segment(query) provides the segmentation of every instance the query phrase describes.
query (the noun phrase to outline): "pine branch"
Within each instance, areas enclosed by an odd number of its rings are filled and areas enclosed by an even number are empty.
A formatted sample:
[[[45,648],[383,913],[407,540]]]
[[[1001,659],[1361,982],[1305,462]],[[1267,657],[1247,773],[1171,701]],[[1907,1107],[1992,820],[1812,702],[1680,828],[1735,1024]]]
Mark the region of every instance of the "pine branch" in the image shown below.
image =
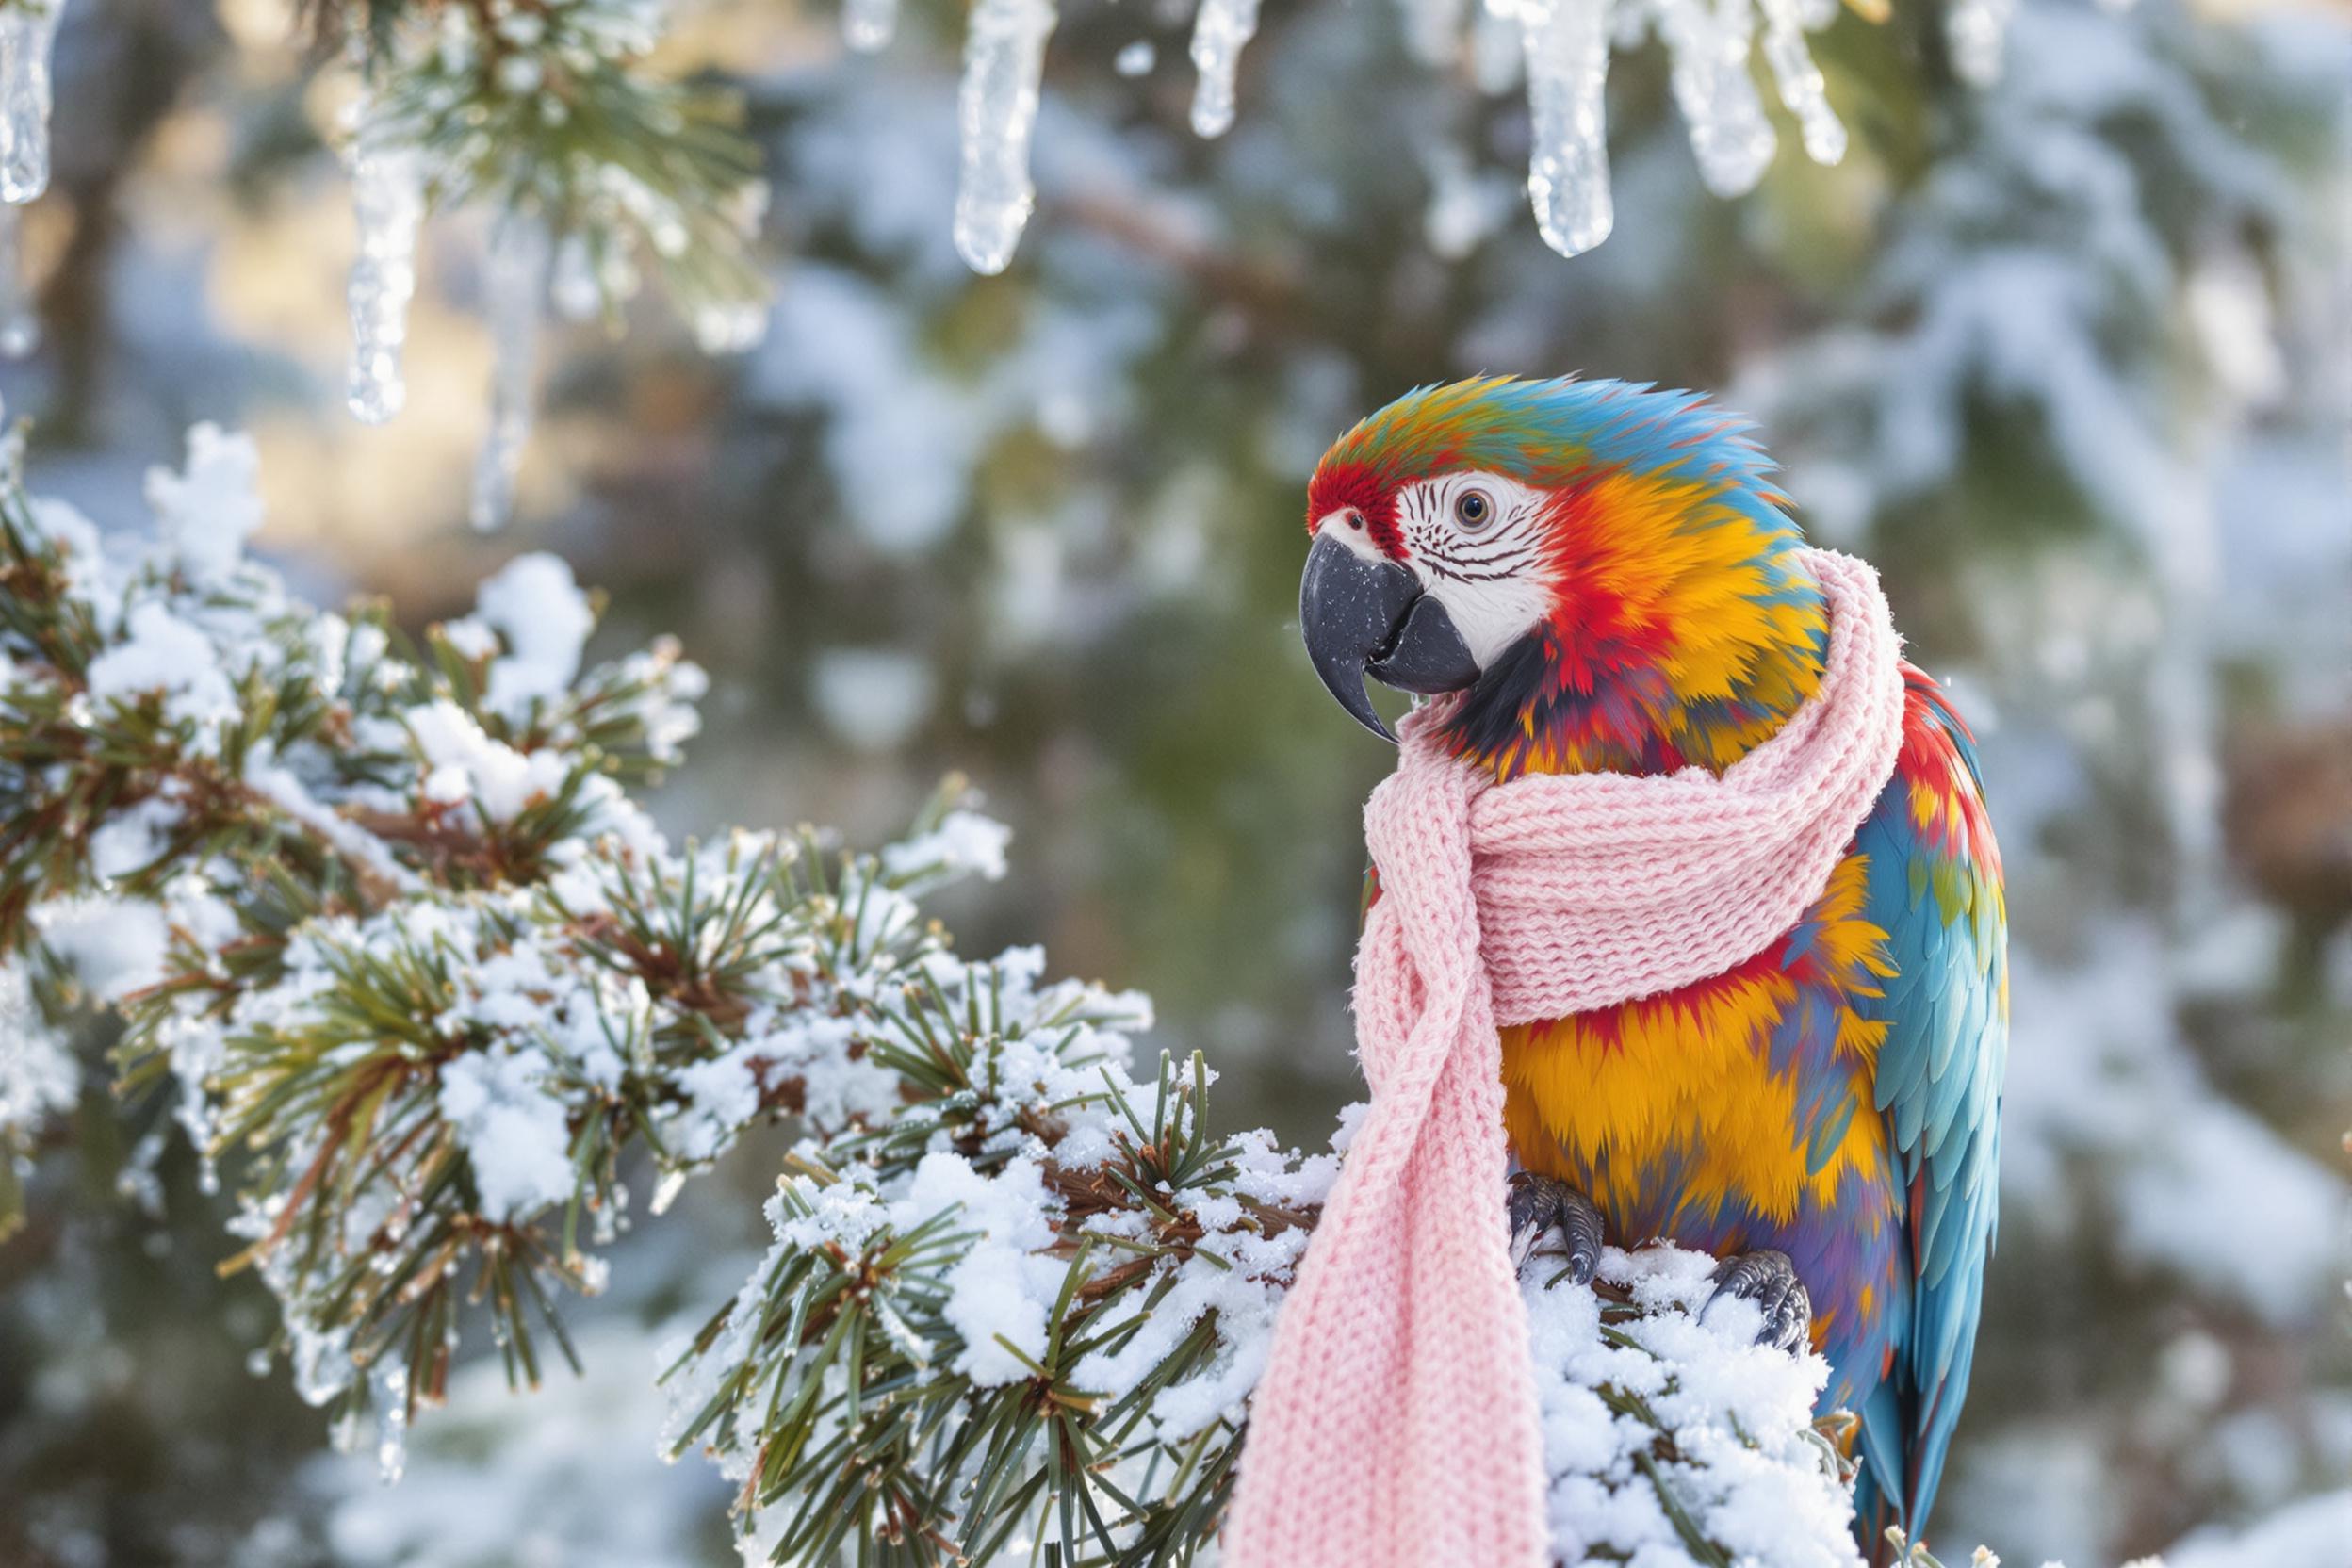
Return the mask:
[[[662,30],[662,8],[633,0],[348,0],[315,10],[318,35],[337,40],[357,61],[367,89],[354,133],[359,147],[406,149],[421,157],[427,200],[443,209],[472,204],[536,218],[560,243],[559,299],[585,296],[612,315],[635,292],[647,267],[708,339],[736,338],[765,306],[766,281],[748,249],[766,205],[758,148],[740,133],[740,103],[727,91],[669,80],[647,63]]]
[[[777,1563],[825,1564],[858,1541],[865,1560],[920,1565],[1005,1560],[1057,1548],[1070,1563],[1187,1562],[1211,1539],[1230,1494],[1258,1357],[1337,1164],[1282,1155],[1263,1132],[1214,1137],[1205,1131],[1209,1072],[1198,1056],[1138,1086],[1087,1037],[1055,1035],[1056,1011],[997,964],[930,978],[889,1012],[892,1031],[932,1066],[948,1118],[919,1104],[880,1134],[803,1145],[768,1209],[776,1242],[744,1288],[672,1361],[673,1455],[702,1446],[734,1479],[751,1554]],[[1582,1429],[1554,1462],[1556,1489],[1593,1530],[1562,1545],[1565,1561],[1618,1560],[1644,1543],[1674,1544],[1699,1564],[1744,1560],[1768,1544],[1739,1534],[1757,1506],[1827,1561],[1850,1560],[1851,1418],[1810,1420],[1823,1368],[1753,1346],[1754,1322],[1695,1320],[1711,1289],[1711,1259],[1670,1250],[1609,1257],[1597,1288],[1529,1285],[1548,1421]],[[1608,1499],[1627,1490],[1653,1500],[1648,1513]],[[1017,1131],[1012,1142],[969,1135],[978,1126]],[[1683,1368],[1705,1368],[1694,1392]]]
[[[166,537],[125,567],[77,517],[10,489],[0,502],[0,580],[8,581],[0,760],[9,808],[0,842],[0,951],[13,997],[52,1031],[73,1016],[78,957],[110,945],[144,949],[89,999],[122,1007],[126,1086],[177,1085],[181,1118],[209,1158],[235,1156],[247,1247],[229,1266],[257,1267],[286,1305],[286,1339],[307,1394],[354,1409],[392,1388],[404,1417],[440,1393],[465,1304],[485,1302],[514,1378],[537,1380],[545,1331],[566,1355],[552,1301],[601,1280],[591,1249],[619,1222],[619,1156],[640,1138],[673,1178],[705,1167],[751,1121],[811,1111],[801,1086],[808,1062],[851,1043],[821,1021],[936,941],[903,890],[936,886],[997,841],[944,799],[890,862],[853,861],[837,879],[814,873],[815,842],[740,835],[718,846],[671,853],[615,782],[674,760],[702,678],[669,645],[573,678],[592,613],[558,563],[527,557],[485,589],[485,611],[407,645],[375,606],[347,618],[312,616],[236,551],[251,511],[251,446],[200,431],[188,474],[155,480]],[[56,1107],[56,1092],[0,1094],[14,1130]],[[895,1102],[880,1089],[841,1114],[862,1118]],[[569,648],[546,648],[547,619],[573,628]]]

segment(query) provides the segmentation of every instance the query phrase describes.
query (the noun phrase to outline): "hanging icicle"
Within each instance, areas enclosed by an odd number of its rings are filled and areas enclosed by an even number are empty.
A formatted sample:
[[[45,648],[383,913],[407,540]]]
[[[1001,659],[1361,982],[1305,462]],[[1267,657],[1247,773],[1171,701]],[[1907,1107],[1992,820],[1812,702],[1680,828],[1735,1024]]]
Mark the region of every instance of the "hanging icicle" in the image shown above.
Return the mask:
[[[1612,52],[1663,43],[1674,95],[1706,188],[1727,199],[1754,190],[1777,151],[1753,57],[1759,53],[1813,162],[1839,163],[1850,143],[1806,38],[1836,21],[1842,0],[1394,0],[1411,56],[1496,95],[1525,75],[1532,125],[1527,188],[1545,243],[1571,257],[1603,242],[1615,221],[1606,139],[1606,86]],[[661,0],[546,0],[518,11],[503,0],[483,10],[459,7],[392,51],[407,114],[432,133],[407,136],[486,187],[461,195],[506,203],[515,167],[536,168],[479,125],[492,107],[525,139],[564,123],[571,106],[541,90],[586,59],[642,95],[641,122],[678,123],[669,84],[630,74],[659,39]],[[699,194],[683,204],[622,166],[587,160],[564,178],[581,184],[550,202],[597,238],[593,249],[577,237],[554,264],[553,305],[571,317],[611,312],[638,287],[634,259],[646,252],[678,279],[697,341],[710,352],[736,351],[758,340],[766,318],[756,262],[717,226],[685,221],[725,201],[723,181],[740,181],[750,154],[710,153]],[[973,271],[992,275],[1007,268],[1037,204],[1031,167],[1046,51],[1058,21],[1057,0],[970,0],[958,104],[960,152],[953,232],[956,252]],[[451,178],[438,164],[421,180],[419,159],[364,145],[352,159],[361,252],[349,286],[353,336],[349,401],[362,420],[391,418],[403,400],[400,364],[424,183],[446,198]],[[0,190],[15,201],[45,183],[49,45],[62,0],[0,0]],[[1239,59],[1258,32],[1263,0],[1196,0],[1188,55],[1198,73],[1189,119],[1199,136],[1220,137],[1236,122]],[[539,303],[499,312],[503,400],[481,464],[475,514],[487,526],[505,514],[529,408]],[[2016,0],[1939,0],[1955,71],[1979,87],[1996,80]],[[1442,249],[1459,249],[1488,195],[1453,164],[1431,206]],[[851,49],[878,51],[894,38],[906,0],[841,0],[841,30]],[[21,297],[0,282],[0,351],[22,352],[33,335]],[[1123,77],[1151,74],[1157,56],[1149,39],[1118,50],[1114,69]],[[1165,24],[1188,0],[1156,0],[1155,18]],[[732,228],[744,240],[758,234],[756,218]],[[15,235],[0,229],[0,265]],[[715,276],[717,299],[694,297]],[[534,290],[548,291],[543,256]]]
[[[959,101],[961,165],[954,224],[954,243],[968,266],[984,274],[999,273],[1008,265],[1036,200],[1028,168],[1046,45],[1057,19],[1053,0],[979,0],[971,12]]]
[[[1193,131],[1203,138],[1218,138],[1230,128],[1236,115],[1236,80],[1241,52],[1258,29],[1259,0],[1200,0],[1188,52],[1199,74],[1190,117]]]
[[[358,245],[346,291],[352,336],[346,398],[353,415],[366,423],[383,423],[400,412],[405,397],[402,360],[410,305],[416,284],[416,251],[425,209],[423,157],[415,148],[387,144],[362,127],[351,150],[351,170]]]
[[[50,175],[49,124],[52,106],[51,53],[64,0],[15,0],[0,8],[0,201],[17,204],[35,200],[46,189]]]
[[[0,202],[0,355],[13,359],[27,356],[39,344],[41,330],[33,291],[26,283],[21,253],[22,207],[16,204]]]
[[[483,264],[483,306],[494,342],[489,430],[476,463],[470,511],[471,525],[483,531],[502,527],[511,514],[523,451],[530,436],[535,413],[538,346],[553,252],[550,233],[536,215],[511,211],[496,219]]]
[[[869,54],[886,47],[894,36],[899,13],[899,0],[843,0],[843,38],[851,49]]]
[[[1824,7],[1816,0],[1759,0],[1764,19],[1763,50],[1783,103],[1799,124],[1806,155],[1820,165],[1834,165],[1842,160],[1848,145],[1847,131],[1828,102],[1825,79],[1811,56],[1804,36],[1807,30],[1825,26],[1833,17],[1835,1]]]
[[[1984,90],[1996,84],[2001,74],[2008,28],[2016,8],[2016,0],[1950,0],[1944,18],[1947,45],[1955,74],[1971,86]]]
[[[1605,134],[1605,91],[1609,55],[1609,0],[1514,0],[1524,40],[1532,139],[1527,186],[1539,228],[1546,243],[1564,256],[1575,256],[1604,241],[1614,224]],[[1510,0],[1487,0],[1498,14],[1511,14]]]
[[[13,359],[27,356],[40,342],[40,323],[22,253],[22,207],[45,192],[50,179],[51,55],[64,0],[18,0],[0,8],[0,356]]]
[[[1671,54],[1671,82],[1676,105],[1686,123],[1703,183],[1718,197],[1738,197],[1753,189],[1774,155],[1776,139],[1749,68],[1754,16],[1748,0],[1653,0],[1658,28]]]

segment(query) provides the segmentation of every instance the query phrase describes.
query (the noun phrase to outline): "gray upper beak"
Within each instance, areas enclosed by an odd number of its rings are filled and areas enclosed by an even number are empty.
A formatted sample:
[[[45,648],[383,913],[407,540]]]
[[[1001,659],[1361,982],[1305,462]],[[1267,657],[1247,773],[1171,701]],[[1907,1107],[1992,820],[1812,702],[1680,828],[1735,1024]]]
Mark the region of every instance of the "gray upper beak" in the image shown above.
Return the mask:
[[[1441,602],[1425,595],[1414,573],[1399,563],[1369,560],[1348,547],[1338,536],[1320,533],[1310,551],[1300,587],[1301,635],[1315,671],[1340,704],[1364,727],[1394,743],[1395,737],[1371,704],[1363,683],[1366,674],[1396,688],[1427,694],[1462,689],[1475,682],[1480,671]]]

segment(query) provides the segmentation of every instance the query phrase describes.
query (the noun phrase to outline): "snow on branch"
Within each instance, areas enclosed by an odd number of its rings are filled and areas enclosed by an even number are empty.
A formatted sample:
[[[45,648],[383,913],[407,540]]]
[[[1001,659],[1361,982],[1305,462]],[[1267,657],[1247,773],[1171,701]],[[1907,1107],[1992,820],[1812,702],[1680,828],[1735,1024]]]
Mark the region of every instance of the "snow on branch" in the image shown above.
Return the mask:
[[[935,1147],[918,1159],[840,1166],[805,1148],[768,1207],[776,1243],[743,1291],[672,1363],[673,1454],[702,1443],[739,1486],[746,1560],[822,1564],[858,1540],[888,1542],[912,1562],[1037,1560],[1041,1548],[1090,1562],[1184,1560],[1214,1535],[1246,1440],[1248,1406],[1275,1316],[1335,1161],[1281,1156],[1262,1131],[1213,1141],[1196,1132],[1207,1076],[1197,1059],[1141,1095],[1119,1072],[1067,1117],[1061,1141],[987,1163]],[[1813,1421],[1825,1364],[1756,1346],[1758,1318],[1746,1302],[1698,1315],[1712,1288],[1710,1258],[1659,1248],[1608,1255],[1592,1287],[1527,1279],[1557,1562],[1826,1568],[1857,1566],[1842,1420]]]
[[[1215,1539],[1271,1330],[1345,1147],[1305,1157],[1214,1120],[1202,1059],[1134,1070],[1132,1036],[1152,1024],[1146,999],[1049,975],[1038,950],[961,959],[919,900],[957,877],[1004,875],[1006,834],[948,787],[902,839],[872,855],[835,855],[814,830],[666,843],[626,788],[679,755],[704,679],[672,645],[582,669],[596,606],[553,557],[522,556],[482,585],[475,612],[408,641],[380,606],[319,615],[241,551],[260,519],[251,443],[199,426],[185,471],[150,476],[156,535],[135,547],[18,483],[15,442],[0,454],[0,1161],[11,1204],[35,1135],[78,1088],[67,1031],[94,1004],[120,1015],[122,1085],[173,1095],[181,1125],[235,1196],[238,1255],[275,1293],[296,1386],[397,1476],[410,1422],[442,1398],[482,1311],[510,1382],[536,1385],[556,1356],[577,1363],[561,1303],[603,1284],[605,1247],[640,1199],[652,1215],[756,1124],[786,1122],[800,1135],[767,1211],[775,1244],[738,1294],[668,1356],[669,1454],[706,1449],[736,1482],[747,1552],[777,1562],[825,1564],[853,1541],[892,1561],[1187,1560]],[[1824,1365],[1756,1348],[1753,1308],[1733,1301],[1703,1316],[1708,1260],[1661,1249],[1609,1258],[1597,1288],[1528,1281],[1560,1560],[1839,1568],[1855,1561],[1837,1424],[1812,1420]]]
[[[580,672],[594,608],[558,560],[524,556],[484,585],[478,610],[410,645],[377,606],[345,617],[312,613],[240,550],[259,514],[252,444],[199,426],[187,472],[150,478],[160,536],[138,552],[110,548],[70,506],[0,491],[0,771],[9,827],[0,844],[0,998],[40,1025],[11,1032],[0,1100],[19,1149],[71,1079],[54,1044],[80,1001],[114,1004],[128,1023],[120,1053],[127,1086],[175,1084],[179,1118],[208,1160],[234,1153],[245,1253],[284,1302],[286,1348],[305,1396],[352,1415],[372,1402],[404,1421],[447,1378],[465,1300],[486,1299],[512,1375],[538,1380],[541,1326],[565,1349],[553,1297],[600,1282],[596,1246],[612,1235],[628,1200],[616,1161],[642,1141],[668,1183],[706,1166],[749,1123],[774,1114],[852,1117],[894,1105],[894,1080],[844,1066],[809,1095],[803,1077],[849,1043],[828,1017],[934,943],[908,893],[1002,862],[944,798],[892,858],[826,872],[815,836],[744,835],[674,851],[623,788],[677,757],[705,681],[671,644]]]

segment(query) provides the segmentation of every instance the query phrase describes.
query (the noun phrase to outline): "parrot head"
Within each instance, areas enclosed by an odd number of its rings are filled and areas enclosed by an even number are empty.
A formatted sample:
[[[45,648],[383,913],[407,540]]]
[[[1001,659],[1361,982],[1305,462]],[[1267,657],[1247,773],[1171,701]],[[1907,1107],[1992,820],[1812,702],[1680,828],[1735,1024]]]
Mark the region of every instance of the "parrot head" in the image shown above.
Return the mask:
[[[1821,594],[1802,568],[1802,536],[1767,482],[1772,467],[1745,423],[1693,396],[1614,382],[1486,377],[1413,391],[1357,424],[1324,455],[1310,483],[1307,524],[1312,542],[1301,588],[1301,629],[1315,671],[1346,710],[1376,733],[1394,739],[1365,694],[1365,678],[1420,694],[1463,694],[1444,723],[1453,750],[1507,776],[1524,772],[1720,770],[1774,730],[1817,685],[1827,631]]]

